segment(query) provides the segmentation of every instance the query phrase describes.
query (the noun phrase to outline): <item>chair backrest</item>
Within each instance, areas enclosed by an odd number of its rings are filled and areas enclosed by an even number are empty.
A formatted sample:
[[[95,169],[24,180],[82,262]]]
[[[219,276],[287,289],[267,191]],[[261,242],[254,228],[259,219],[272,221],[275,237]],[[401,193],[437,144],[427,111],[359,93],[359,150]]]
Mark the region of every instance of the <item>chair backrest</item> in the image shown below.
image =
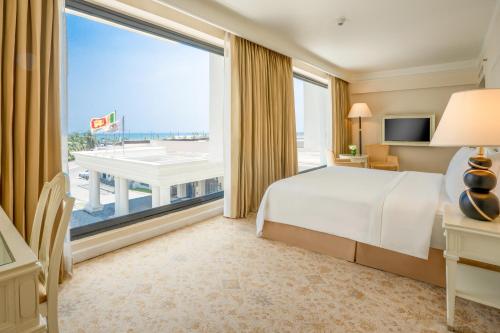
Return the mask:
[[[386,162],[387,158],[389,154],[389,147],[388,145],[376,144],[366,145],[365,150],[368,156],[369,162]]]
[[[45,183],[39,198],[35,214],[30,240],[30,247],[37,256],[42,266],[41,281],[46,290],[48,299],[57,292],[60,264],[64,240],[69,224],[74,203],[74,198],[70,197],[65,193],[68,186],[68,182],[66,177],[63,173],[59,173],[49,182]],[[57,228],[53,238],[54,227]]]

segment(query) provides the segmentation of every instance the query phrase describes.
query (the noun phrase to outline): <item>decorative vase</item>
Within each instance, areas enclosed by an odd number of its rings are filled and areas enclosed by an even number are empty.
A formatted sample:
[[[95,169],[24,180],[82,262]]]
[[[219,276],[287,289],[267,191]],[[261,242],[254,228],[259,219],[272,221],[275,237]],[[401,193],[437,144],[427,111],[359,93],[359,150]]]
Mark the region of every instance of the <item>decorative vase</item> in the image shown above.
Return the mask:
[[[500,213],[500,209],[499,200],[494,193],[490,191],[496,187],[497,183],[496,175],[489,169],[492,165],[492,161],[484,155],[482,148],[479,154],[469,159],[468,163],[470,167],[464,174],[464,182],[467,188],[460,196],[459,201],[459,205],[463,213],[467,216],[473,219],[485,221],[491,221],[498,217]]]
[[[349,145],[348,147],[352,156],[355,156],[357,153],[357,146],[355,145]]]

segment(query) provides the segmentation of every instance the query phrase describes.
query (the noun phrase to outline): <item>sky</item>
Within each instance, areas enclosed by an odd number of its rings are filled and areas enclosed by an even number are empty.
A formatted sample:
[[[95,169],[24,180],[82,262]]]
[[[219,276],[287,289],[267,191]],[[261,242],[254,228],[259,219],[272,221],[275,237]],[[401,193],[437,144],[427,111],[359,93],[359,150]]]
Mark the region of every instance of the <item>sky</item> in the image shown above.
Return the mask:
[[[118,119],[125,115],[125,132],[209,132],[209,53],[192,47],[95,21],[71,14],[66,14],[68,46],[68,80],[69,132],[81,132],[89,130],[90,118],[103,116],[116,110]],[[303,89],[301,81],[294,79],[297,120],[297,131],[301,132],[303,128]]]

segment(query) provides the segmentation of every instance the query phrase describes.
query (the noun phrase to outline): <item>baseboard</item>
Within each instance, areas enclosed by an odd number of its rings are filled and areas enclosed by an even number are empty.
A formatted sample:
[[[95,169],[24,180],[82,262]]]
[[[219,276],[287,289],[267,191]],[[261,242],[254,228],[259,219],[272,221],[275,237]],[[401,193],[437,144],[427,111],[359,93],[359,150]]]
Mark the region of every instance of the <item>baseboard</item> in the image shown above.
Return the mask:
[[[218,215],[222,215],[223,211],[223,199],[209,203],[166,215],[146,221],[121,228],[112,230],[71,242],[73,263],[78,263],[121,248],[164,234],[169,232],[207,219]]]

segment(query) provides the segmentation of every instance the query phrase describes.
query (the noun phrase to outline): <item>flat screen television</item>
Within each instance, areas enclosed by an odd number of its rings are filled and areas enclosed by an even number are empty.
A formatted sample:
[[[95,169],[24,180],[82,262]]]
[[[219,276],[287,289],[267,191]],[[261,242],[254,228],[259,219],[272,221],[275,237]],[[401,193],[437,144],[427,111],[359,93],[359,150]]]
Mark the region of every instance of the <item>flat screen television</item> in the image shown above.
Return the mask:
[[[425,115],[388,115],[383,117],[382,122],[382,140],[384,144],[393,145],[428,145],[430,142],[434,133],[435,127],[435,114],[427,114]]]

